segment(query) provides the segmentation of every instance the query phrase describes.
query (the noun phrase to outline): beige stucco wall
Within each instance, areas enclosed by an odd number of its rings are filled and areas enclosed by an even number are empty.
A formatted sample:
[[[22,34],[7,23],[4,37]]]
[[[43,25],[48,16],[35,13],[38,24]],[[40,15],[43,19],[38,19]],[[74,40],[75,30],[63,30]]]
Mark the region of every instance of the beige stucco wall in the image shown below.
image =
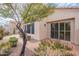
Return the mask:
[[[39,38],[39,33],[40,27],[38,26],[40,26],[39,22],[35,22],[34,25],[34,34],[28,34],[27,32],[27,35],[31,36],[32,40],[33,39],[39,40],[40,36]]]
[[[47,33],[46,26],[46,22],[41,21],[37,21],[35,22],[34,23],[34,34],[28,34],[27,32],[27,35],[32,36],[30,37],[37,40],[41,40],[47,38],[47,34],[46,31]],[[45,33],[46,33],[46,34],[45,35]]]
[[[40,21],[40,28],[39,33],[40,39],[44,39],[48,38],[47,35],[47,26],[46,22],[42,21]]]
[[[69,19],[70,18],[74,18],[76,19],[72,21],[71,24],[72,25],[71,28],[72,26],[71,35],[71,39],[70,39],[72,43],[79,45],[79,15],[78,17],[79,13],[79,9],[57,9],[56,8],[55,13],[51,14],[53,15],[48,16],[46,22],[56,21]],[[50,25],[48,23],[48,28],[49,30],[47,31],[49,38],[50,36]]]
[[[50,22],[54,21],[65,20],[71,18],[75,18],[75,20],[71,21],[71,26],[72,24],[71,28],[72,27],[71,33],[72,31],[71,38],[72,39],[70,39],[72,43],[74,43],[78,45],[79,45],[79,9],[55,9],[55,12],[51,15],[43,19],[43,21],[37,22],[35,22],[35,34],[30,34],[32,37],[38,40],[49,38],[50,38]],[[46,24],[46,25],[45,26],[45,24]]]
[[[16,34],[16,28],[17,30],[16,26],[16,22],[14,21],[10,21],[8,25],[8,30],[11,35],[12,33],[13,35],[14,29]]]
[[[76,17],[75,22],[75,31],[74,35],[75,33],[75,38],[74,42],[79,45],[79,15],[78,17],[79,13]]]
[[[79,12],[79,9],[55,9],[55,11],[52,15],[48,16],[47,20],[46,21],[50,22],[51,21],[55,21],[65,19],[72,18],[76,17],[78,12]]]

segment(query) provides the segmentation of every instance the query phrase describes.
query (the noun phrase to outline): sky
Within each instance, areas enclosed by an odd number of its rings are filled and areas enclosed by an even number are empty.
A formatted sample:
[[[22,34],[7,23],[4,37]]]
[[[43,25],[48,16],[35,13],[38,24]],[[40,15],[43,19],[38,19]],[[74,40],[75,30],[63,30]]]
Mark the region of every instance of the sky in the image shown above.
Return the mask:
[[[0,17],[0,25],[4,25],[9,23],[9,21],[13,21],[14,20],[10,18],[6,18]]]
[[[57,8],[68,8],[70,7],[75,8],[79,8],[79,3],[58,3]]]

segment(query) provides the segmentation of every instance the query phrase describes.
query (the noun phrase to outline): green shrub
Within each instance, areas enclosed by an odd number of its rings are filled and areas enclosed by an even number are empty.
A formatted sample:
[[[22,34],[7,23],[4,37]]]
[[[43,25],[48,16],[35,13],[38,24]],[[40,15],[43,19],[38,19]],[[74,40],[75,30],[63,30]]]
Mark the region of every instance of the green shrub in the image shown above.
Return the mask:
[[[0,55],[2,56],[6,56],[10,54],[11,52],[11,47],[9,42],[5,43],[0,44]]]
[[[58,41],[54,41],[54,42],[55,43],[51,44],[51,48],[54,49],[64,49],[64,45],[62,44]]]
[[[2,43],[1,45],[0,43],[0,51],[1,49],[5,44],[6,43]]]
[[[4,35],[0,34],[0,40],[4,37],[2,36]]]
[[[17,45],[17,41],[18,41],[16,37],[10,37],[9,41],[12,47],[16,47]]]

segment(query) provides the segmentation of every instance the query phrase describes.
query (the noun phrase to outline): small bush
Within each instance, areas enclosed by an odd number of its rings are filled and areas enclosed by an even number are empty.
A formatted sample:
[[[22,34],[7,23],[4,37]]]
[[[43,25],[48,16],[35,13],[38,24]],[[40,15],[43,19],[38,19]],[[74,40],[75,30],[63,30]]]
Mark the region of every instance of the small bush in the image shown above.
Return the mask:
[[[17,41],[18,41],[16,37],[10,37],[9,41],[12,47],[16,47],[17,45]]]
[[[2,56],[6,56],[10,54],[11,52],[11,47],[9,42],[5,43],[2,43],[0,46],[0,55]]]
[[[65,44],[64,49],[69,50],[73,50],[71,48],[66,45]]]
[[[60,42],[56,41],[52,44],[54,45],[51,47],[54,49],[63,49],[64,47]]]
[[[1,45],[0,43],[0,51],[1,49],[5,44],[6,43],[2,43]]]
[[[2,36],[4,35],[0,34],[0,40],[4,37]]]

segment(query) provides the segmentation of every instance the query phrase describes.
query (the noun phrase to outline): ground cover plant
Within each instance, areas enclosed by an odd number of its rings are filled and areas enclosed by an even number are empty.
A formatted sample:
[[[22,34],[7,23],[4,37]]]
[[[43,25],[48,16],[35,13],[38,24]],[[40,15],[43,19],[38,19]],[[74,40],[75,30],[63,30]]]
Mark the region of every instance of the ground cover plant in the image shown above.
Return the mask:
[[[12,53],[11,49],[14,47],[17,47],[17,43],[18,41],[16,37],[10,37],[8,42],[3,43],[5,42],[0,43],[0,56],[7,56],[11,54]]]
[[[59,42],[61,41],[57,41],[47,40],[42,40],[40,44],[39,43],[39,47],[35,49],[35,53],[36,51],[35,55],[40,56],[47,56],[45,55],[49,56],[51,55],[54,56],[73,56],[74,54],[72,52],[72,48],[71,47],[67,47],[69,46],[61,43]]]
[[[17,45],[18,39],[15,37],[10,37],[9,40],[9,42],[12,47],[16,47]]]

